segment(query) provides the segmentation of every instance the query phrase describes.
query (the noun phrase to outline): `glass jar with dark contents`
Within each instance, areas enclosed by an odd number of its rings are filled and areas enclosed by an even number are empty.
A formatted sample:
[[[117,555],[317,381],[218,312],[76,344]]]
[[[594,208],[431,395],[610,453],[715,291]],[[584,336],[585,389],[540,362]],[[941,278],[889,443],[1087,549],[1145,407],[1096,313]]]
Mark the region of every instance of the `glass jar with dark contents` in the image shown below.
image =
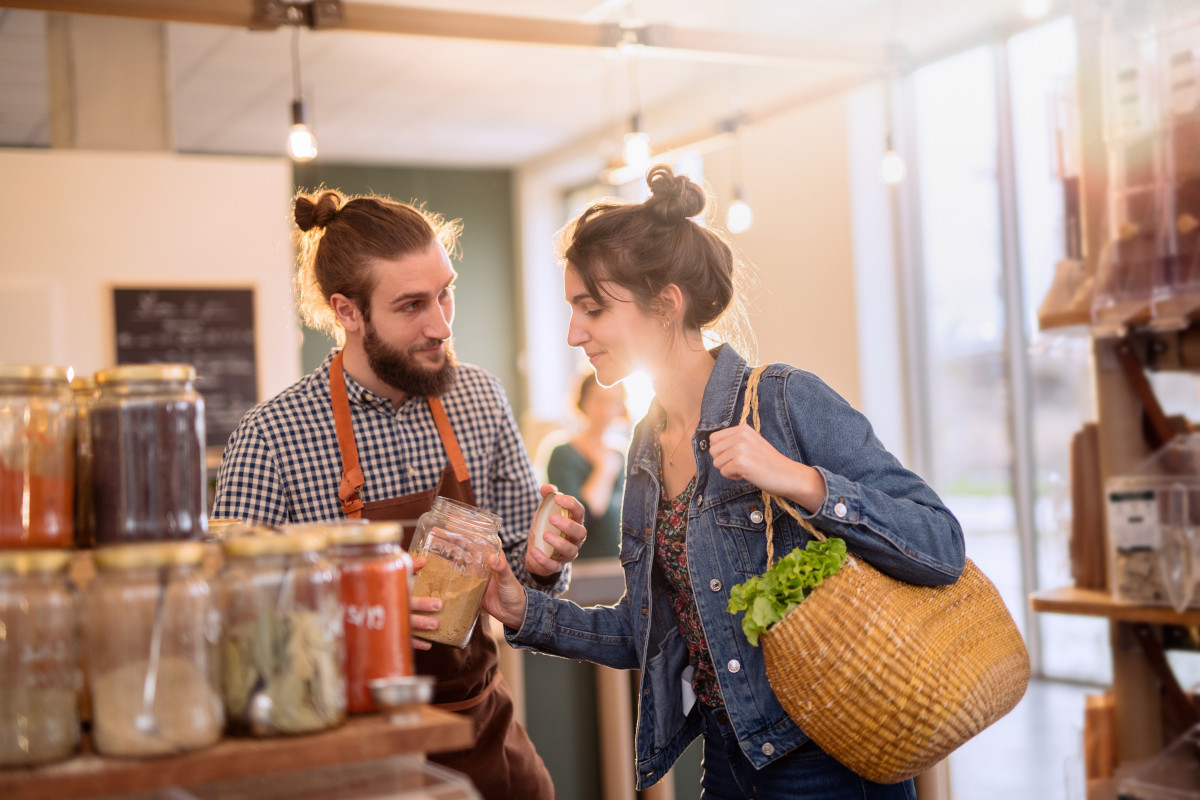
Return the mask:
[[[94,544],[101,545],[171,540],[200,540],[207,534],[204,400],[194,387],[195,368],[184,364],[146,364],[114,367],[95,374],[97,388],[89,409],[93,476]]]
[[[92,397],[95,392],[95,381],[92,375],[76,375],[70,384],[73,397],[75,441],[75,546],[82,548],[90,547],[93,540],[94,528],[94,519],[92,486],[93,464],[91,437],[88,415]]]

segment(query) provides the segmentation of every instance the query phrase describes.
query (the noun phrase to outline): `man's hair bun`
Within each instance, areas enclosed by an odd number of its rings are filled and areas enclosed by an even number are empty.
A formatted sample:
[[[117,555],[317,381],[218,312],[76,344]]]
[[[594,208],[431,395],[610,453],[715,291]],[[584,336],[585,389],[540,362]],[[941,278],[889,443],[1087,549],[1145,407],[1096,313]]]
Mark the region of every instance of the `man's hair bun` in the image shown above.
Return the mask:
[[[307,195],[297,198],[294,211],[294,219],[300,230],[306,232],[314,228],[325,228],[336,214],[343,198],[337,191],[326,191],[319,196],[315,203]]]

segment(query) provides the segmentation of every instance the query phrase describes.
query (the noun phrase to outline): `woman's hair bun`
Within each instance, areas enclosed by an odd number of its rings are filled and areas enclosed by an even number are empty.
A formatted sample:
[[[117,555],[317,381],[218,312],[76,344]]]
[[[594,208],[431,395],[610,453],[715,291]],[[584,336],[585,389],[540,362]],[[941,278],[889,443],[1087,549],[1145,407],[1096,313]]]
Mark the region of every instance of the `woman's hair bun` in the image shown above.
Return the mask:
[[[298,197],[295,203],[294,214],[295,221],[300,230],[306,232],[314,228],[325,228],[336,214],[342,198],[338,192],[332,191],[324,191],[314,203],[311,196],[303,195]]]
[[[656,219],[665,224],[676,224],[699,214],[704,210],[707,200],[705,193],[697,184],[684,175],[676,175],[669,166],[660,164],[654,166],[648,171],[646,180],[652,196],[645,201],[645,207]]]

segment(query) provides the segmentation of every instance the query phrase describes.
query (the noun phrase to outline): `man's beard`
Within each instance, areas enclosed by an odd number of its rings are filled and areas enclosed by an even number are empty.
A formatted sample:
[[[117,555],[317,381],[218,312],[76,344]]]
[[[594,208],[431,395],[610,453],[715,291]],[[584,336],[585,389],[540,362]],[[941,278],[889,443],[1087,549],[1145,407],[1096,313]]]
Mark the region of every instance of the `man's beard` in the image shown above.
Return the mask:
[[[378,378],[389,386],[410,396],[425,397],[442,395],[452,387],[456,378],[457,360],[450,341],[445,342],[445,360],[440,367],[432,369],[420,366],[412,355],[398,350],[383,342],[370,322],[366,320],[363,344],[369,367]],[[437,340],[428,340],[413,349],[422,349],[435,345]]]

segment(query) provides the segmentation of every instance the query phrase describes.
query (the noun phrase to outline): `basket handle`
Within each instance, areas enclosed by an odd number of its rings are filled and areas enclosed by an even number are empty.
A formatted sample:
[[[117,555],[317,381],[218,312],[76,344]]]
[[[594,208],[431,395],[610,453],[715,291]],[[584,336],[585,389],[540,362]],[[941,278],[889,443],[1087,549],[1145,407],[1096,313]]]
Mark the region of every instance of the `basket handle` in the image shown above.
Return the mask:
[[[773,503],[778,505],[818,540],[824,542],[827,537],[795,509],[792,505],[782,498],[762,490],[767,539],[767,568],[771,566],[774,554],[773,539]],[[749,376],[746,392],[746,397],[741,413],[740,424],[746,424],[748,416],[752,416],[751,425],[755,431],[761,431],[761,424],[758,399],[758,389],[761,377],[768,365],[761,365],[752,370]]]

